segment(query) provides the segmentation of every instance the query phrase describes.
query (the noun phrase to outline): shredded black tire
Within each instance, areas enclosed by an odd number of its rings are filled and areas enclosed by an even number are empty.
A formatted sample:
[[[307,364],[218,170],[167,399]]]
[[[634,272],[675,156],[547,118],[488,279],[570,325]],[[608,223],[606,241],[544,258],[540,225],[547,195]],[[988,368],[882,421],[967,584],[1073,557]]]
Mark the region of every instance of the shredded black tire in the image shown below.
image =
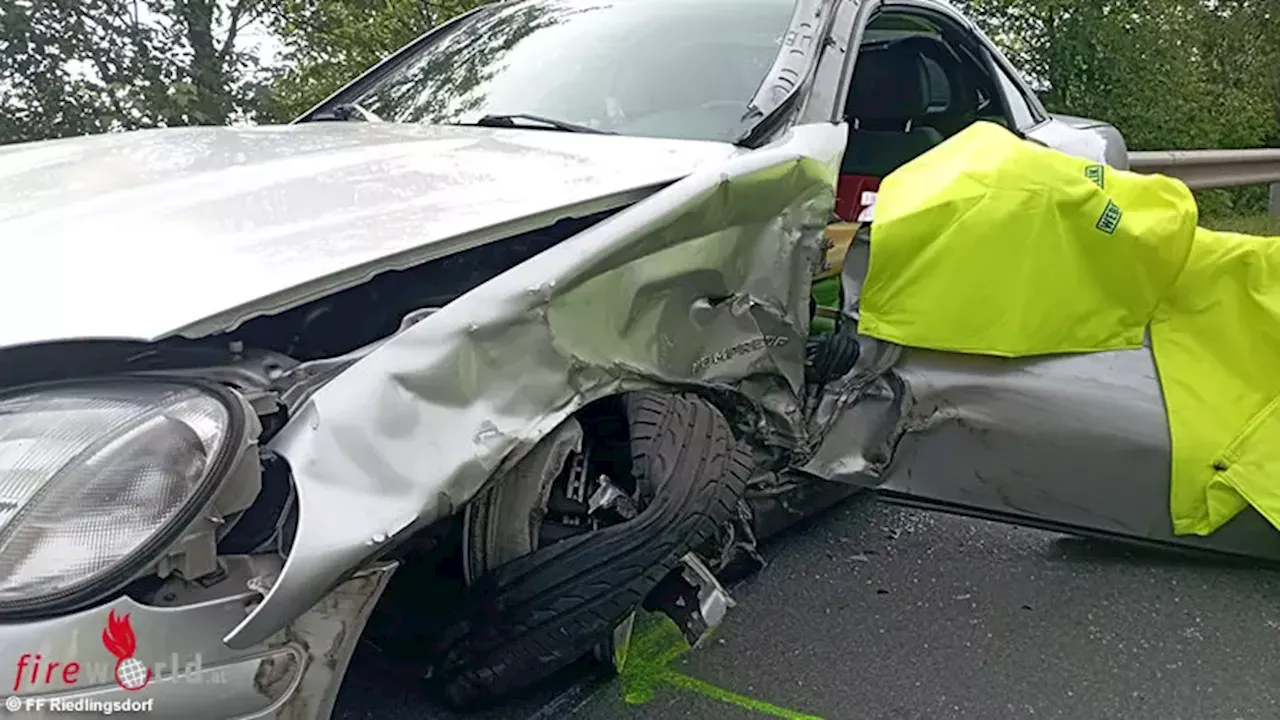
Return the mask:
[[[824,385],[844,375],[854,368],[859,355],[860,349],[856,335],[840,331],[821,337],[807,347],[806,383],[812,385]]]
[[[500,566],[481,578],[472,589],[475,594],[462,616],[448,628],[436,650],[435,677],[441,681],[446,699],[455,707],[473,707],[525,688],[580,658],[610,633],[692,549],[711,539],[722,525],[731,520],[752,471],[750,451],[735,441],[727,421],[714,406],[696,397],[643,392],[626,397],[633,470],[638,486],[658,489],[640,515],[630,521],[558,542]]]

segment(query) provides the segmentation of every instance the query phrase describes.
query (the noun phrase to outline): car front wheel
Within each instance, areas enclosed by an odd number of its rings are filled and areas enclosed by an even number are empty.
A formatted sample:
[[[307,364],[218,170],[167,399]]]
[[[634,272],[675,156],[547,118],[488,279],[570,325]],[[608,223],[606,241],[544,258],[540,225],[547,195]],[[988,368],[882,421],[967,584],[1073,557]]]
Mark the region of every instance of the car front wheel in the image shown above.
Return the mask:
[[[534,448],[511,473],[494,483],[467,507],[464,560],[469,583],[469,602],[442,637],[433,673],[443,684],[446,697],[454,706],[470,706],[500,698],[545,678],[600,646],[690,551],[704,546],[734,515],[751,473],[751,452],[735,439],[725,417],[712,405],[698,397],[643,391],[622,396],[624,462],[591,461],[591,453],[609,445],[608,438],[572,419]],[[597,470],[614,466],[617,480]]]

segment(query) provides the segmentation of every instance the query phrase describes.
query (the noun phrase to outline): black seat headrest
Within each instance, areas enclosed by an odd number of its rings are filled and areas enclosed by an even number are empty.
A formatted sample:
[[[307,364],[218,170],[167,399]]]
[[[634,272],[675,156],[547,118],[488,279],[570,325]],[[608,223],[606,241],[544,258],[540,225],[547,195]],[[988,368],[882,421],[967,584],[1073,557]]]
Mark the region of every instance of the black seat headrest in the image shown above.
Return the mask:
[[[897,121],[904,122],[921,118],[925,115],[930,104],[929,76],[918,48],[911,42],[905,40],[863,47],[856,62],[846,110],[847,117],[866,120]]]

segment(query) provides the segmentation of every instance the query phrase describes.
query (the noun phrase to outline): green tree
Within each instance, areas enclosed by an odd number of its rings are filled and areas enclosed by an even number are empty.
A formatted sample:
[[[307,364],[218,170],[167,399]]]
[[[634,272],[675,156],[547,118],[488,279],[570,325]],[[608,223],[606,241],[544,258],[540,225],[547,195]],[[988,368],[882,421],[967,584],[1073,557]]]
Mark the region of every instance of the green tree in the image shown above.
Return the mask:
[[[273,115],[281,121],[296,117],[366,70],[436,25],[483,4],[484,0],[281,0],[272,15],[272,25],[286,48],[284,56],[286,68],[273,86]]]
[[[14,0],[0,4],[0,142],[23,141],[124,129],[193,124],[221,124],[239,118],[253,118],[262,104],[267,79],[256,59],[236,46],[243,28],[269,9],[266,0]]]
[[[968,9],[1021,68],[1041,85],[1041,97],[1052,111],[1099,117],[1122,129],[1132,149],[1177,149],[1258,147],[1277,135],[1277,109],[1280,104],[1280,34],[1267,4],[1249,0],[968,0]]]

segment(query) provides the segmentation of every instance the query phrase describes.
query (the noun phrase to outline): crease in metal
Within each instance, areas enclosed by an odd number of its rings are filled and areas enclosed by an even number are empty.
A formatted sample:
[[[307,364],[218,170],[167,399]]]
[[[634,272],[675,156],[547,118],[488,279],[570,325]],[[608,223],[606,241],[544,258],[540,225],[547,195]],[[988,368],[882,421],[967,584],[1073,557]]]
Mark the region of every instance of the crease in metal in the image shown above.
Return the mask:
[[[385,342],[311,395],[270,445],[291,464],[297,482],[300,514],[295,544],[278,579],[261,603],[224,640],[234,648],[258,643],[312,604],[349,569],[379,554],[395,540],[457,510],[510,458],[518,457],[575,410],[598,398],[632,389],[659,386],[694,389],[755,412],[751,427],[773,427],[762,442],[787,446],[804,442],[803,371],[809,279],[822,251],[823,232],[832,212],[837,168],[848,135],[843,125],[798,126],[774,144],[698,171],[622,212],[481,285]]]

